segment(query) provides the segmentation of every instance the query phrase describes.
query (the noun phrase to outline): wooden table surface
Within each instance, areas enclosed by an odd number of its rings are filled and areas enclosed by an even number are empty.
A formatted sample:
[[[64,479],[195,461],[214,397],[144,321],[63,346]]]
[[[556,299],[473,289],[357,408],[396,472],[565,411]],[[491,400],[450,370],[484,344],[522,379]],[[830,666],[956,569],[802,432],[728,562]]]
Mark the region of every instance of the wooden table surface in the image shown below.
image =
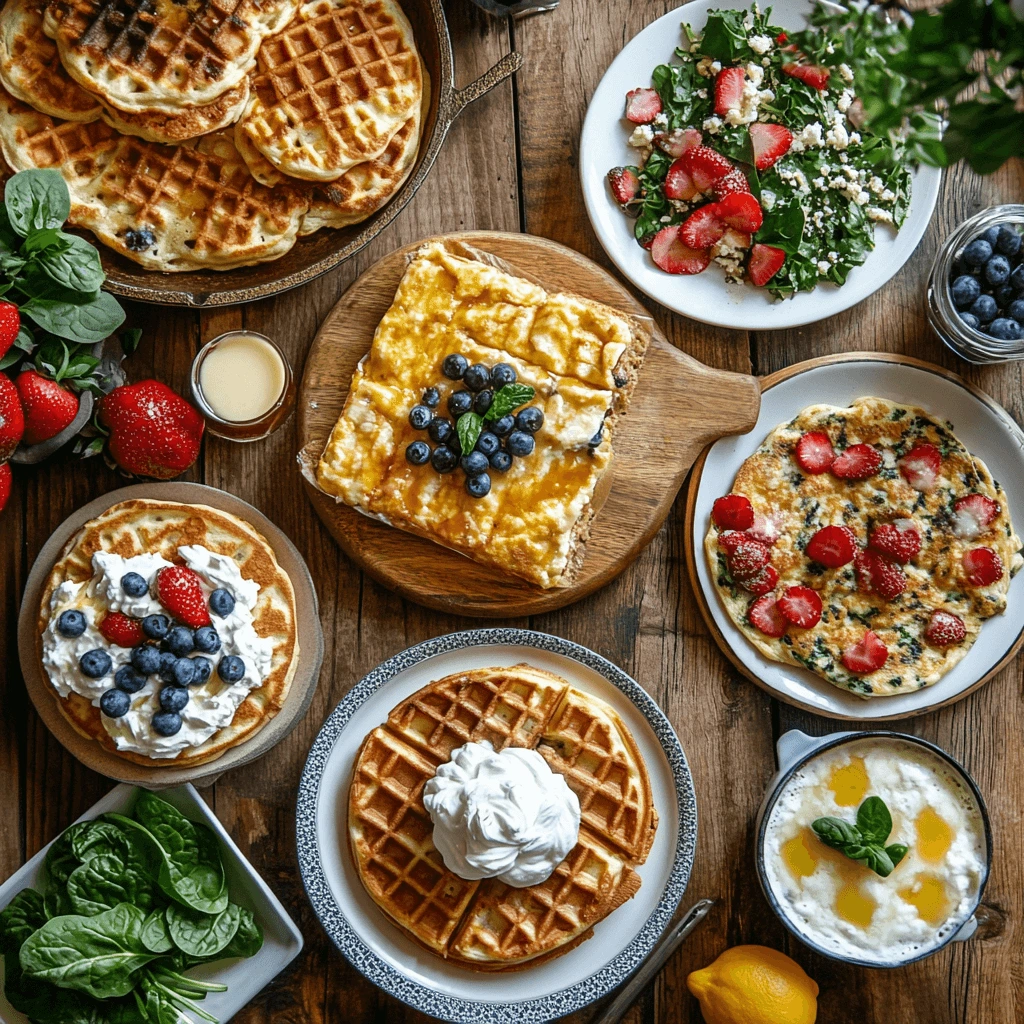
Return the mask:
[[[834,724],[776,702],[733,670],[708,635],[686,580],[682,497],[662,529],[634,565],[605,589],[565,610],[506,623],[550,632],[591,647],[632,674],[662,705],[679,734],[694,774],[700,816],[698,852],[685,902],[712,895],[718,905],[625,1019],[631,1022],[700,1022],[699,1006],[685,988],[685,976],[733,944],[753,941],[783,949],[798,959],[821,987],[819,1020],[826,1024],[983,1022],[1005,1024],[1024,1017],[1024,976],[1021,969],[1024,856],[1021,827],[1024,798],[1024,713],[1020,659],[976,693],[947,709],[906,722],[900,727],[940,744],[966,765],[988,800],[995,837],[995,857],[976,938],[900,971],[867,971],[836,965],[806,950],[786,933],[759,892],[752,857],[754,815],[775,765],[773,741],[789,727],[825,734]],[[677,5],[669,0],[563,0],[559,10],[513,23],[489,18],[464,0],[446,0],[460,82],[469,82],[512,48],[526,59],[515,84],[506,83],[463,113],[426,184],[393,226],[349,263],[310,286],[272,300],[208,314],[134,306],[128,315],[146,334],[128,369],[133,380],[153,375],[187,394],[187,373],[199,345],[222,331],[245,326],[280,340],[299,374],[317,326],[354,277],[389,250],[435,232],[468,229],[524,231],[561,241],[609,267],[587,220],[578,179],[578,139],[587,100],[613,56],[637,31]],[[319,592],[327,653],[317,692],[305,721],[263,760],[226,775],[205,794],[226,828],[289,909],[305,934],[305,952],[234,1020],[315,1024],[426,1020],[367,983],[330,944],[304,896],[294,851],[295,792],[306,753],[323,720],[350,687],[381,660],[421,640],[482,623],[443,615],[404,602],[359,573],[343,556],[312,511],[295,466],[295,419],[267,441],[243,447],[209,437],[198,462],[184,478],[226,489],[257,506],[288,533],[307,559]],[[0,878],[5,878],[109,789],[111,782],[82,768],[52,737],[30,707],[17,666],[15,626],[20,595],[35,554],[62,520],[87,501],[126,482],[97,459],[79,465],[69,454],[37,467],[16,467],[14,492],[0,520],[0,610],[4,625],[0,638]],[[809,357],[859,349],[906,353],[948,366],[988,392],[1024,423],[1023,364],[980,369],[963,364],[941,345],[926,323],[925,280],[938,243],[951,227],[985,205],[1021,199],[1024,174],[1016,161],[986,180],[958,168],[946,174],[934,221],[912,260],[882,290],[845,314],[802,330],[752,334],[709,328],[646,303],[672,342],[709,365],[761,375]],[[592,1017],[591,1009],[567,1019],[577,1024]]]

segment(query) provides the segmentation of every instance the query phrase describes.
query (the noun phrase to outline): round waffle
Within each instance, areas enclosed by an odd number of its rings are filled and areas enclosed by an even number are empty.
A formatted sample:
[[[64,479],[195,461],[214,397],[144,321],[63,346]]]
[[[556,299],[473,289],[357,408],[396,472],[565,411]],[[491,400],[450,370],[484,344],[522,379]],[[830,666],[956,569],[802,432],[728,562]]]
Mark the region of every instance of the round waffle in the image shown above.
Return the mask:
[[[393,0],[316,0],[301,7],[295,19],[283,32],[266,40],[260,48],[250,104],[237,128],[276,169],[294,177],[315,181],[334,181],[357,164],[378,158],[420,104],[423,88],[422,68],[410,24]]]
[[[638,748],[616,712],[606,702],[571,687],[564,679],[524,663],[508,668],[486,668],[453,674],[424,687],[392,710],[386,723],[368,734],[357,757],[349,797],[349,843],[362,884],[383,912],[422,946],[474,970],[517,970],[560,955],[590,936],[594,925],[639,891],[640,879],[635,870],[649,854],[658,824],[648,772]],[[561,773],[581,803],[581,825],[577,844],[546,881],[517,889],[496,879],[467,881],[447,869],[432,840],[433,825],[422,801],[423,787],[458,746],[487,740],[498,750],[510,745],[538,750],[554,772]]]
[[[230,725],[218,731],[202,745],[182,751],[174,758],[156,759],[128,751],[119,751],[103,725],[101,711],[75,692],[65,699],[52,691],[62,713],[79,733],[96,741],[122,758],[153,767],[181,767],[206,763],[219,757],[228,749],[252,737],[280,711],[289,692],[298,661],[295,596],[290,579],[281,568],[269,543],[248,523],[228,513],[205,506],[141,499],[118,503],[101,516],[85,525],[69,542],[50,575],[41,602],[37,648],[42,655],[42,635],[49,621],[51,593],[64,581],[83,582],[93,577],[92,555],[101,549],[128,557],[146,552],[158,553],[171,562],[181,563],[176,551],[183,545],[202,545],[216,553],[229,555],[238,563],[242,576],[260,584],[259,596],[253,613],[255,632],[274,641],[270,674],[239,706]],[[216,678],[203,686],[217,685]]]

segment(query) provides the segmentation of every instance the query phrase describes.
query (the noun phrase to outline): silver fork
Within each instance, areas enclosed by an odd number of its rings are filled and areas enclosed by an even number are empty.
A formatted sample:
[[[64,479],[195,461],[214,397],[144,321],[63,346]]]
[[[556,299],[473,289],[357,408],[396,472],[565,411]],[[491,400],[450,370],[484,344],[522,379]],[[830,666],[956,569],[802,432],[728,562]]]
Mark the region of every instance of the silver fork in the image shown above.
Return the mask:
[[[477,6],[493,15],[503,17],[509,16],[519,17],[535,13],[540,13],[553,10],[558,6],[560,0],[510,0],[506,2],[499,0],[472,0]]]

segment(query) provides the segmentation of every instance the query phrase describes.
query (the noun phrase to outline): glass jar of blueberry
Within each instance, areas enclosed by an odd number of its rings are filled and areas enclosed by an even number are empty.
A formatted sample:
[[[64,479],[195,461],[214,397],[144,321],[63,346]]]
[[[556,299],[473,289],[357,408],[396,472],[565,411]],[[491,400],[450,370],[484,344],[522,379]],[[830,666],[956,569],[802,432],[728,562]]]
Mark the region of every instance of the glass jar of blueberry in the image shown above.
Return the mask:
[[[518,383],[516,368],[504,362],[489,366],[482,363],[471,364],[460,353],[452,353],[443,358],[439,383],[426,389],[408,416],[410,425],[426,437],[408,444],[405,451],[406,460],[414,466],[431,466],[436,473],[447,474],[459,469],[464,475],[464,486],[470,496],[478,500],[491,491],[493,471],[504,475],[512,466],[514,459],[531,456],[536,446],[535,436],[543,425],[544,416],[540,406],[529,405],[535,396],[534,387]]]
[[[962,223],[943,244],[934,262],[928,288],[929,321],[944,342],[966,361],[982,364],[1024,358],[1024,205],[1011,204],[989,208]]]

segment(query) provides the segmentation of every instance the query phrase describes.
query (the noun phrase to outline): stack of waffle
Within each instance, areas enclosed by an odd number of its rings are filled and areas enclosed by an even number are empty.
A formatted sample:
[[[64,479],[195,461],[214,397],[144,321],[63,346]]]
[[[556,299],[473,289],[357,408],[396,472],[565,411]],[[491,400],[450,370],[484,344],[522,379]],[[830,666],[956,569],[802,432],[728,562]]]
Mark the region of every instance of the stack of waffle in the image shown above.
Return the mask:
[[[349,798],[349,840],[363,886],[384,913],[422,945],[445,958],[476,970],[515,970],[560,955],[592,935],[593,926],[634,895],[641,885],[635,868],[646,859],[654,839],[657,821],[647,768],[628,730],[608,703],[575,689],[557,676],[522,663],[510,668],[486,668],[458,673],[429,684],[392,710],[386,723],[368,734],[357,758]],[[581,825],[576,845],[545,882],[518,889],[496,879],[466,880],[447,869],[432,840],[433,826],[422,800],[423,787],[457,747],[487,740],[497,751],[507,746],[535,748],[581,801]]]
[[[368,218],[393,195],[412,169],[420,141],[422,107],[427,93],[425,75],[408,20],[392,0],[187,0],[8,0],[0,15],[0,149],[12,170],[53,167],[62,172],[72,197],[71,224],[91,230],[105,244],[147,268],[165,271],[224,270],[275,259],[290,249],[297,237],[325,227],[342,227]]]

